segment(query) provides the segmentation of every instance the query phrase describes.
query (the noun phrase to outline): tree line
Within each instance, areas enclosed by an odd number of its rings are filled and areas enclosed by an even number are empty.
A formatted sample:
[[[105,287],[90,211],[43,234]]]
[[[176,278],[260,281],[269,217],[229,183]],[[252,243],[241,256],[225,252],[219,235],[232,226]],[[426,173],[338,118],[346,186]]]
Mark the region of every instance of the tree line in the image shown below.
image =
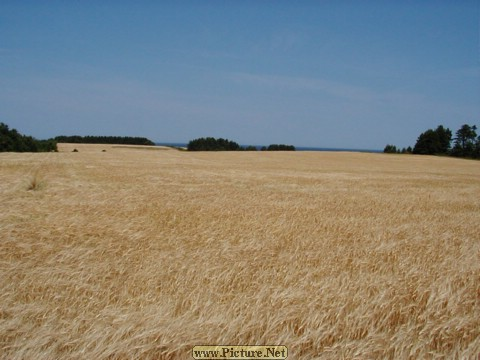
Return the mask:
[[[155,145],[155,143],[148,139],[144,137],[118,136],[81,136],[76,135],[72,136],[58,136],[53,139],[59,143],[73,143],[96,144],[111,144],[146,145]]]
[[[221,138],[206,137],[202,138],[199,138],[189,141],[187,148],[190,151],[257,151],[257,147],[253,146],[249,146],[243,147],[236,142]],[[267,147],[263,146],[260,150],[265,151],[295,151],[295,147],[293,145],[277,144],[272,144]]]
[[[6,123],[0,123],[0,152],[41,152],[56,151],[56,141],[52,139],[46,140],[38,140],[31,136],[27,136],[20,133],[15,129],[10,129]]]
[[[15,129],[10,129],[8,125],[2,122],[0,125],[0,152],[42,152],[57,151],[57,143],[77,143],[100,144],[117,144],[140,145],[155,145],[152,141],[144,137],[116,136],[57,136],[57,137],[45,140],[39,140],[31,136],[24,135],[20,133]]]
[[[480,159],[480,136],[477,136],[477,127],[474,125],[463,124],[455,133],[455,137],[450,129],[440,125],[435,129],[429,129],[420,134],[413,149],[411,147],[400,149],[393,145],[388,144],[384,149],[384,153],[410,153],[422,155],[442,155],[458,157]]]

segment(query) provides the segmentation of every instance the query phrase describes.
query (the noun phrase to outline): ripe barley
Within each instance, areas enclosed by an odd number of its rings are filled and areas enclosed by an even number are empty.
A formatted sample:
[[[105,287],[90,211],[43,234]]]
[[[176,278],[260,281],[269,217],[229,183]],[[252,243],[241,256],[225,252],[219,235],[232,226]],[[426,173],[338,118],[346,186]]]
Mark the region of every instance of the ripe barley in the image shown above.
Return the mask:
[[[291,359],[332,358],[473,358],[480,353],[480,246],[478,234],[480,175],[479,162],[447,158],[374,154],[313,152],[277,153],[254,152],[224,153],[194,153],[174,151],[149,151],[136,148],[74,144],[80,151],[72,154],[73,146],[64,144],[56,154],[0,154],[0,182],[2,210],[0,214],[0,357],[7,359],[95,358],[100,359],[190,359],[192,346],[205,344],[252,345],[279,344],[288,346]],[[36,192],[25,191],[22,180],[39,162],[48,168],[41,176],[49,185]]]

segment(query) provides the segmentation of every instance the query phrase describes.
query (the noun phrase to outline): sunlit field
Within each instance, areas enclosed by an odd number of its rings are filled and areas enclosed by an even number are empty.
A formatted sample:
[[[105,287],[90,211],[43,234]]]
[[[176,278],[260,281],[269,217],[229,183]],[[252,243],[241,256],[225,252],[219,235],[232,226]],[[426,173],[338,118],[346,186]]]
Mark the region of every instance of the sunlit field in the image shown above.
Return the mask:
[[[187,152],[164,148],[153,149],[126,146],[62,144],[59,153],[0,153],[0,358],[9,359],[191,359],[194,345],[287,345],[290,359],[435,359],[476,358],[480,353],[480,161],[425,156],[315,152]]]

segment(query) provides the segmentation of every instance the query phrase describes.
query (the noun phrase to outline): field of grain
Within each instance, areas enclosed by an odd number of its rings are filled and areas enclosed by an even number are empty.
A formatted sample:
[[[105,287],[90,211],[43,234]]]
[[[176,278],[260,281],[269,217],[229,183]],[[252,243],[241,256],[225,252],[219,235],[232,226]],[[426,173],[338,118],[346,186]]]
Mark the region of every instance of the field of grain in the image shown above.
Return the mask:
[[[287,345],[290,359],[433,359],[476,358],[480,351],[480,162],[440,157],[351,153],[305,152],[243,152],[191,153],[169,149],[153,150],[105,145],[61,145],[59,153],[28,154],[0,153],[0,359],[191,359],[194,345]]]

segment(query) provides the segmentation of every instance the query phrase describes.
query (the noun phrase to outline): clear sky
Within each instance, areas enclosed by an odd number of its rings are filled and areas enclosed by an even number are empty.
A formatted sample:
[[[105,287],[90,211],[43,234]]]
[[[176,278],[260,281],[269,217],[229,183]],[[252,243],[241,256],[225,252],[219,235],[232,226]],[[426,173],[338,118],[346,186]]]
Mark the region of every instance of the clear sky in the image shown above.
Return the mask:
[[[144,136],[158,142],[185,142],[203,136],[223,137],[245,144],[285,143],[300,146],[381,149],[389,142],[401,147],[415,144],[419,133],[442,124],[455,131],[464,123],[480,125],[480,0],[430,1],[360,1],[214,0],[150,1],[16,1],[0,0],[0,121],[21,132],[41,139],[61,135],[101,135]]]

